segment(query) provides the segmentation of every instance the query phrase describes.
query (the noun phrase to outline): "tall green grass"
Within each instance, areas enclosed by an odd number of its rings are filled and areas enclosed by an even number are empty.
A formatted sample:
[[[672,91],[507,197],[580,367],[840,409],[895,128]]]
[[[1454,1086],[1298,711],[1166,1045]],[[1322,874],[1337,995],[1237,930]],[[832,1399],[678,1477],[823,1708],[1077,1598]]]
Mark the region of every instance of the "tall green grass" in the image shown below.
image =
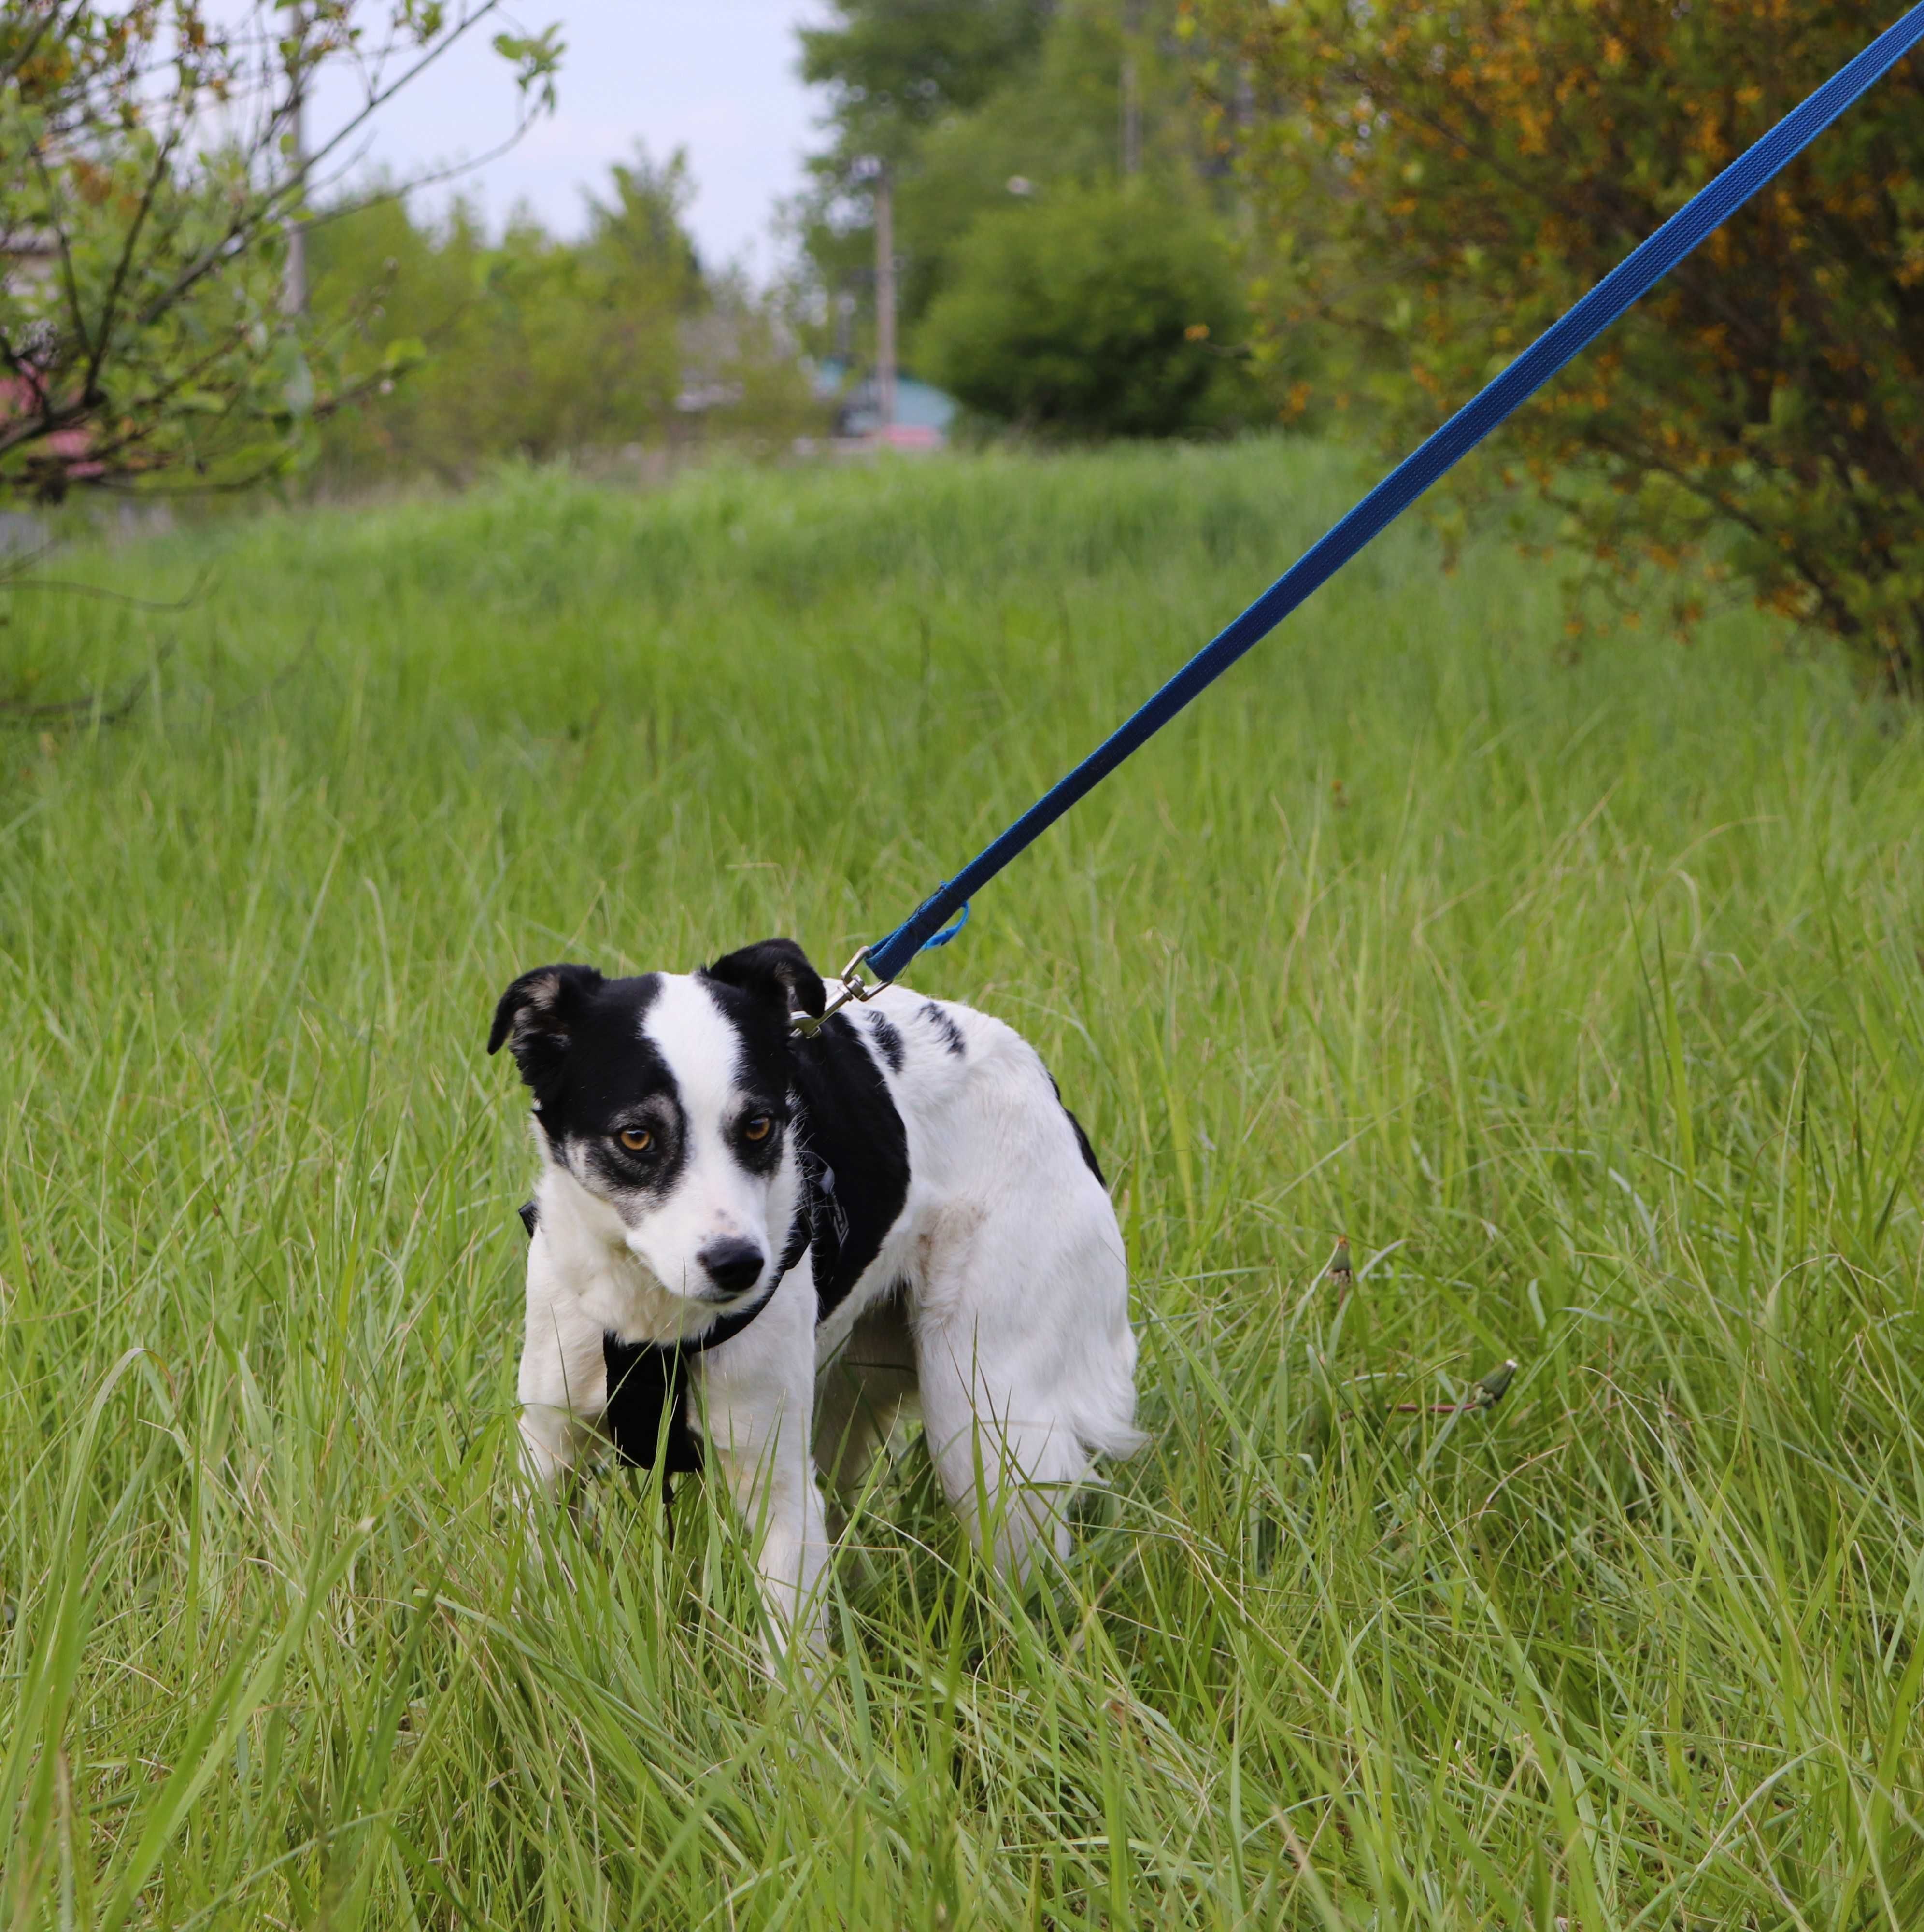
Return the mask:
[[[553,958],[681,967],[778,930],[833,964],[897,919],[1320,529],[1356,480],[1339,452],[1275,446],[699,478],[649,499],[525,476],[454,502],[284,520],[68,562],[70,576],[154,599],[214,581],[177,612],[43,590],[12,597],[0,650],[23,691],[134,692],[125,716],[13,730],[0,775],[0,1918],[38,1926],[1893,1928],[1924,1923],[1924,1331],[1919,1320],[1923,734],[1751,616],[1565,653],[1553,579],[1496,547],[1445,578],[1420,534],[1394,532],[983,898],[965,941],[917,967],[916,984],[994,1010],[1037,1041],[1104,1155],[1130,1245],[1150,1448],[1092,1504],[1070,1576],[1025,1606],[976,1572],[917,1450],[878,1471],[836,1570],[833,1660],[818,1689],[757,1676],[751,1570],[713,1494],[604,1478],[580,1528],[524,1538],[509,1474],[527,1142],[510,1073],[481,1052],[492,1000],[515,971]],[[1521,1368],[1493,1412],[1452,1407],[1505,1357]],[[1322,1273],[1339,1232],[1359,1263],[1345,1296]]]

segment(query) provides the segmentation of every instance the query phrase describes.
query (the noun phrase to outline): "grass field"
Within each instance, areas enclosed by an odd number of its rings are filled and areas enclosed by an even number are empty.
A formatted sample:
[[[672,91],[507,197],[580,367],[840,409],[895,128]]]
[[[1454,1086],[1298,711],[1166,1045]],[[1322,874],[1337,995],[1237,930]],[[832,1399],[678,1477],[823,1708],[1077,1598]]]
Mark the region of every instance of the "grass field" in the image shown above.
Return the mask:
[[[281,520],[60,562],[67,576],[154,598],[211,586],[176,612],[45,590],[11,598],[0,662],[34,698],[133,694],[124,718],[14,729],[0,742],[0,1918],[9,1926],[1893,1928],[1924,1924],[1924,1323],[1920,1323],[1924,734],[1755,617],[1723,620],[1687,648],[1652,626],[1568,658],[1553,568],[1485,547],[1445,579],[1420,533],[1394,533],[980,901],[965,940],[917,968],[917,984],[997,1011],[1037,1042],[1105,1157],[1132,1252],[1148,1449],[1114,1474],[1056,1591],[1019,1606],[977,1574],[917,1450],[879,1472],[836,1574],[832,1665],[818,1694],[757,1675],[749,1568],[708,1490],[685,1488],[673,1524],[633,1478],[603,1479],[581,1532],[524,1539],[509,1473],[527,1144],[512,1071],[481,1052],[493,1000],[516,970],[553,958],[681,967],[777,930],[833,964],[893,922],[1295,553],[1357,480],[1340,453],[1282,446],[698,478],[646,499],[523,476],[453,502]],[[1505,1357],[1521,1367],[1493,1412],[1440,1413]],[[1359,1265],[1341,1301],[1322,1270],[1341,1231]]]

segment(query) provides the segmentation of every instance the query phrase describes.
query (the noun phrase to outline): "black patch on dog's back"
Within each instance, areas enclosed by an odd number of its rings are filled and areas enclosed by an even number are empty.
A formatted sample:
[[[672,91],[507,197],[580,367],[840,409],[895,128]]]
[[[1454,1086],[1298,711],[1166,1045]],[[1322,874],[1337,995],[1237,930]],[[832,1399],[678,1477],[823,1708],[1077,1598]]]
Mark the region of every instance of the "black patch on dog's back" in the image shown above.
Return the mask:
[[[1063,1111],[1075,1135],[1082,1159],[1088,1168],[1098,1181],[1106,1188],[1106,1180],[1090,1141],[1077,1116],[1064,1105]]]
[[[933,1001],[925,1002],[920,1011],[941,1035],[947,1051],[957,1058],[965,1058],[967,1048],[964,1036],[952,1018]]]
[[[1056,1100],[1073,1132],[1083,1163],[1099,1182],[1106,1189],[1106,1180],[1090,1141],[1079,1118],[1063,1100],[1059,1084],[1051,1072],[1050,1083]]]
[[[869,1024],[876,1044],[892,1072],[900,1073],[904,1064],[904,1045],[899,1032],[885,1016],[877,1011],[869,1015]]]

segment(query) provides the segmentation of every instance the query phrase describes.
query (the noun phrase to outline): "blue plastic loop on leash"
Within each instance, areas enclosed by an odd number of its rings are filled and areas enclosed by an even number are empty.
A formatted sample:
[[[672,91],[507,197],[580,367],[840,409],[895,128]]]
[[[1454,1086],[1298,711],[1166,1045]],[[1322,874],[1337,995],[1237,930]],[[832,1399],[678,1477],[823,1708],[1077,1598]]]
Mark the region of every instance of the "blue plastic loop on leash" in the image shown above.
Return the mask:
[[[947,945],[959,934],[968,922],[971,911],[970,904],[965,901],[961,907],[959,916],[947,928],[923,942],[920,950],[933,950]]]
[[[1706,185],[1384,479],[1111,736],[885,938],[866,950],[867,964],[885,982],[897,977],[954,913],[1071,807],[1342,568],[1425,490],[1608,328],[1924,39],[1924,3],[1916,6]]]

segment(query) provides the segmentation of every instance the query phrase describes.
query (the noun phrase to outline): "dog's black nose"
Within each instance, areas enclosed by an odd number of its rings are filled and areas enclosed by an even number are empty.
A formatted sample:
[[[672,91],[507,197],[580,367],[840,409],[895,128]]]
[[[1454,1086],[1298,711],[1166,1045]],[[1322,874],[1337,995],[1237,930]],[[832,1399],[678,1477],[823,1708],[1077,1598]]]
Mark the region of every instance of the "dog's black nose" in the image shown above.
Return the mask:
[[[752,1287],[758,1279],[765,1262],[762,1250],[754,1241],[739,1237],[725,1237],[713,1241],[701,1250],[697,1258],[713,1282],[725,1293],[739,1293]]]

